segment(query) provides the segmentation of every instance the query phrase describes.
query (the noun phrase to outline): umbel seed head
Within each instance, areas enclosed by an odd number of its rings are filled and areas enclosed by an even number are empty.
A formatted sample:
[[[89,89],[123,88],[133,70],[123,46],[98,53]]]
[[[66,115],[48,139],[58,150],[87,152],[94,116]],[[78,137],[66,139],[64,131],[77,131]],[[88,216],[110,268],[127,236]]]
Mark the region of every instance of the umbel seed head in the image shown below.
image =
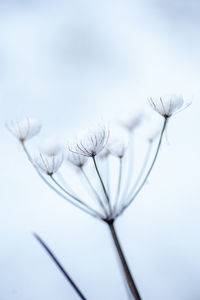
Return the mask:
[[[53,156],[58,154],[62,151],[62,147],[58,142],[56,139],[49,137],[51,138],[47,138],[41,142],[43,143],[40,144],[40,148],[42,152],[43,153],[48,156]]]
[[[73,165],[79,168],[82,168],[85,164],[87,162],[88,158],[85,156],[70,152],[71,151],[68,151],[67,156],[67,160]]]
[[[166,119],[170,117],[181,109],[184,103],[183,97],[182,96],[174,95],[169,95],[162,98],[150,98],[148,99],[150,104],[152,108]]]
[[[62,153],[55,155],[50,155],[52,156],[41,154],[40,152],[40,154],[34,161],[35,165],[39,170],[48,175],[51,176],[58,171],[58,170],[61,166],[63,161],[63,155]]]
[[[28,139],[32,138],[33,137],[38,134],[41,128],[41,124],[35,119],[31,118],[26,118],[18,122],[11,122],[8,124],[6,124],[7,127],[10,132],[22,143]]]
[[[105,126],[98,125],[94,127],[93,127],[86,131],[81,133],[78,138],[76,142],[69,146],[69,150],[74,153],[88,157],[93,157],[100,153],[104,148],[106,145],[108,141],[109,135],[109,131],[107,127]]]

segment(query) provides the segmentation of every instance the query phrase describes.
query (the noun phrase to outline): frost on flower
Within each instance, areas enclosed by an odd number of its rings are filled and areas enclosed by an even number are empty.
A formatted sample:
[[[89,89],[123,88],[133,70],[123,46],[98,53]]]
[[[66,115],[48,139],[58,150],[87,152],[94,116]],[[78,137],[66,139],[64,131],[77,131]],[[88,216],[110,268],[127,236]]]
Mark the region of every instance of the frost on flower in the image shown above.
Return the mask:
[[[103,150],[98,154],[98,157],[103,160],[104,159],[105,159],[109,156],[110,152],[107,146],[105,146]]]
[[[12,122],[6,125],[8,129],[19,141],[23,142],[35,136],[40,131],[41,127],[41,126],[37,120],[30,118],[26,118],[18,122]]]
[[[127,113],[121,117],[119,123],[130,131],[132,131],[138,126],[139,126],[142,120],[143,116],[141,112],[138,111],[136,112]]]
[[[151,143],[157,138],[160,133],[160,130],[157,128],[150,128],[149,132],[147,134],[147,139],[149,142],[150,143]]]
[[[61,146],[55,139],[51,138],[48,138],[44,140],[40,146],[41,151],[44,153],[48,156],[54,156],[60,153],[62,148]]]
[[[72,152],[85,156],[89,157],[93,157],[95,156],[103,150],[107,143],[109,135],[109,129],[104,126],[99,125],[99,126],[94,127],[80,134],[78,140],[77,138],[77,142],[72,145],[69,146],[69,150]]]
[[[151,98],[150,97],[149,102],[153,109],[165,118],[167,118],[166,119],[170,117],[175,113],[180,110],[184,103],[183,97],[181,96],[175,95],[171,95],[163,98]]]
[[[85,156],[74,153],[69,151],[67,155],[67,159],[70,163],[79,168],[82,168],[85,164],[86,163],[88,158]]]
[[[113,139],[113,140],[109,142],[108,148],[111,154],[113,154],[113,155],[118,157],[119,158],[125,157],[124,156],[126,151],[128,147],[128,143],[126,142],[122,139]]]
[[[39,153],[41,154],[36,158],[35,158],[34,162],[37,168],[48,175],[51,176],[58,171],[58,170],[61,166],[63,161],[63,155],[62,153],[60,154],[50,156]]]

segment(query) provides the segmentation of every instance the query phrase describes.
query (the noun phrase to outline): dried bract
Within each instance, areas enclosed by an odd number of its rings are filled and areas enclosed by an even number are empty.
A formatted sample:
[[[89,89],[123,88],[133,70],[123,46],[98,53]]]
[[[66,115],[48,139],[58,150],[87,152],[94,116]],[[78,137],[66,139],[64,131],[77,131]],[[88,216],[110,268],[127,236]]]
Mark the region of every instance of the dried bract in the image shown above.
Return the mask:
[[[41,127],[41,126],[38,121],[32,118],[26,118],[18,122],[11,122],[8,124],[6,124],[7,127],[10,132],[21,142],[23,142],[35,136],[40,131]]]
[[[148,99],[150,104],[154,110],[164,117],[166,119],[170,117],[175,113],[180,110],[184,103],[183,97],[182,96],[174,95],[168,95],[170,96],[166,96],[163,98],[152,98]]]
[[[89,157],[93,157],[95,156],[103,150],[107,143],[109,135],[109,131],[107,127],[98,125],[100,126],[98,126],[94,127],[81,134],[78,139],[77,142],[72,145],[69,146],[69,150],[72,152],[85,156]]]
[[[61,166],[63,161],[63,154],[53,155],[52,156],[44,155],[40,153],[40,155],[36,158],[35,158],[34,162],[37,168],[46,174],[50,176],[51,176],[58,171],[58,170]]]

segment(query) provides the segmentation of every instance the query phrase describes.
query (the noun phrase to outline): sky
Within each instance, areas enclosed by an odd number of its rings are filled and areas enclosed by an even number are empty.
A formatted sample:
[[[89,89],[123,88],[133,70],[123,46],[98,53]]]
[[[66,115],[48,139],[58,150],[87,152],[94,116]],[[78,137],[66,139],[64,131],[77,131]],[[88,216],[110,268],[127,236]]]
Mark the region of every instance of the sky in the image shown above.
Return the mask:
[[[44,138],[52,136],[66,142],[78,132],[101,119],[107,122],[120,118],[123,113],[142,110],[149,116],[145,122],[160,122],[160,117],[149,108],[147,98],[172,93],[182,94],[186,102],[193,102],[188,108],[170,120],[157,163],[145,188],[125,214],[117,220],[116,227],[139,290],[144,300],[196,300],[200,298],[200,291],[198,279],[200,275],[199,240],[200,212],[199,193],[199,178],[198,174],[200,145],[199,134],[200,89],[199,84],[200,54],[199,32],[200,24],[200,1],[173,0],[142,0],[138,1],[122,0],[81,1],[47,0],[22,1],[1,0],[0,5],[0,126],[2,142],[1,151],[1,167],[2,196],[0,203],[1,269],[0,298],[4,300],[66,299],[77,300],[77,296],[31,234],[36,231],[48,244],[71,275],[79,284],[88,299],[126,299],[127,295],[114,249],[108,230],[105,225],[87,216],[58,197],[43,184],[27,160],[18,142],[6,129],[5,123],[29,116],[39,119],[43,127],[40,134],[26,144],[33,152]],[[141,140],[146,137],[141,127],[135,137],[135,159],[139,164],[142,160]]]

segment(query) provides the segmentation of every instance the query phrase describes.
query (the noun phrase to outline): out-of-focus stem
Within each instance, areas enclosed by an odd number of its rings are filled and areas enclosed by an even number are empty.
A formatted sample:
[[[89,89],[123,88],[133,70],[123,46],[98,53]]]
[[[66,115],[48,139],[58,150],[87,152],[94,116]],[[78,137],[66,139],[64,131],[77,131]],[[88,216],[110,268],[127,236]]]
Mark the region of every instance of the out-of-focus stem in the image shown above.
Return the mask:
[[[121,181],[122,179],[122,172],[123,158],[121,158],[123,157],[119,158],[119,173],[118,180],[117,189],[115,202],[113,212],[114,210],[114,214],[116,212],[120,196]]]
[[[137,177],[135,182],[133,186],[132,187],[131,191],[129,192],[128,197],[124,197],[130,199],[134,192],[141,180],[143,175],[144,175],[144,173],[148,163],[151,151],[152,145],[152,143],[149,143],[148,147],[144,160],[141,170],[139,173],[138,177]]]
[[[59,184],[57,180],[53,177],[53,175],[50,176],[50,177],[55,184],[65,193],[80,204],[81,205],[83,206],[94,214],[95,214],[101,218],[103,217],[99,214],[99,213],[84,202],[78,198],[67,191],[64,187]]]
[[[36,171],[39,176],[45,183],[49,187],[61,197],[76,207],[88,214],[94,217],[100,219],[98,218],[102,219],[102,217],[100,217],[97,215],[93,213],[87,209],[86,209],[82,206],[81,206],[74,202],[70,199],[68,198],[62,193],[58,190],[52,185],[49,182],[39,171],[37,167],[35,165],[30,154],[27,149],[23,142],[21,143],[23,148],[23,149],[26,154],[28,159]]]
[[[142,189],[146,182],[153,168],[157,158],[160,148],[164,132],[167,124],[168,118],[165,118],[163,126],[160,137],[157,148],[154,158],[146,175],[143,180],[141,184],[138,188],[133,196],[122,208],[118,215],[118,216],[123,213],[123,212],[133,201]]]
[[[75,283],[70,276],[65,270],[53,253],[50,249],[45,243],[37,234],[33,233],[34,236],[40,244],[43,247],[54,262],[58,268],[67,280],[71,285],[80,298],[80,299],[85,300],[87,300],[83,294]]]

